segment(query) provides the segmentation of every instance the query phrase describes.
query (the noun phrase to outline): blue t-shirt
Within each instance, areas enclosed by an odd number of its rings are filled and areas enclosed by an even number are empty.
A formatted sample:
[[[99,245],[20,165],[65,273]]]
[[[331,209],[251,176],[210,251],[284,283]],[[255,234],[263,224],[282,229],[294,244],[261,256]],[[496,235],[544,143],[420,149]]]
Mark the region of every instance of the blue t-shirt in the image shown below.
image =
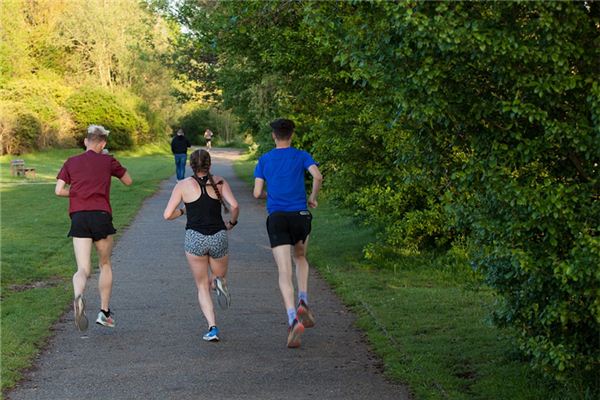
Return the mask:
[[[254,178],[260,178],[266,181],[267,185],[267,210],[269,214],[278,211],[300,211],[307,210],[307,202],[305,186],[305,172],[312,165],[318,165],[308,152],[291,147],[286,148],[274,149],[261,156],[257,164],[254,173]]]

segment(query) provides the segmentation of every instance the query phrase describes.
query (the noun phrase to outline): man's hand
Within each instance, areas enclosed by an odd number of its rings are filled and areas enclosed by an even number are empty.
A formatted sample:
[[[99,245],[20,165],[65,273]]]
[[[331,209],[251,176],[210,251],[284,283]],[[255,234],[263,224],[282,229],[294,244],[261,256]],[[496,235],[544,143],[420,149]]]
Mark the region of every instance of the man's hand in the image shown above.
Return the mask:
[[[311,194],[308,200],[308,206],[311,208],[317,208],[318,204],[317,197],[312,194]]]
[[[308,171],[312,175],[313,179],[312,186],[312,190],[308,200],[308,206],[315,209],[318,205],[317,198],[323,179],[322,175],[319,170],[317,166],[314,164],[309,167]]]
[[[255,178],[255,183],[253,191],[253,196],[257,199],[264,199],[268,196],[267,195],[266,191],[264,190],[265,182],[263,179],[259,178]]]
[[[55,194],[60,197],[69,197],[70,192],[69,188],[66,184],[66,182],[60,179],[57,179],[57,183],[55,187]]]

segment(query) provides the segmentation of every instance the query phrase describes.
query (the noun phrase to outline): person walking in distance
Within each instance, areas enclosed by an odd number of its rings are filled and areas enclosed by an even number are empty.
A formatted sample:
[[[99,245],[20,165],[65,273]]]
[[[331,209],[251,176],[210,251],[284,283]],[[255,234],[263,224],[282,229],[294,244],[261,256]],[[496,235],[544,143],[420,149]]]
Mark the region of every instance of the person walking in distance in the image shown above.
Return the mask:
[[[213,132],[209,129],[207,128],[204,133],[204,137],[206,141],[206,146],[209,151],[212,147],[212,143],[211,145],[212,139],[213,135],[214,136]]]
[[[87,150],[82,154],[71,157],[65,162],[58,174],[55,190],[55,195],[69,198],[69,213],[71,220],[71,226],[68,236],[73,238],[73,246],[78,270],[73,277],[75,324],[80,331],[85,331],[88,327],[88,321],[85,311],[84,293],[87,281],[92,272],[91,257],[92,245],[95,245],[98,256],[100,272],[98,285],[102,304],[95,323],[111,328],[116,325],[110,309],[110,301],[113,283],[111,258],[113,243],[113,235],[116,231],[112,223],[112,212],[110,201],[111,178],[116,176],[124,185],[131,186],[132,180],[128,172],[113,156],[103,153],[110,132],[100,125],[89,125],[84,143]]]
[[[219,176],[214,176],[210,173],[211,161],[210,153],[202,148],[193,152],[190,157],[190,165],[193,171],[192,176],[179,182],[174,188],[163,215],[166,220],[173,220],[186,214],[187,220],[184,246],[185,254],[196,283],[199,304],[209,328],[202,338],[207,341],[219,341],[219,336],[210,289],[213,288],[216,292],[220,308],[229,308],[231,299],[226,282],[228,263],[228,238],[227,231],[232,229],[238,223],[239,207],[227,181]],[[222,217],[221,207],[226,212],[231,212],[230,218],[226,224]],[[186,206],[178,209],[181,202]]]
[[[185,179],[185,170],[187,158],[187,149],[191,147],[191,143],[189,141],[184,135],[184,131],[181,129],[179,129],[176,134],[173,138],[171,142],[171,149],[175,159],[177,181]]]
[[[277,119],[270,124],[275,147],[260,158],[254,171],[255,183],[253,192],[254,198],[265,198],[268,215],[266,224],[273,255],[278,269],[279,285],[288,317],[288,331],[287,346],[291,348],[300,347],[303,330],[315,325],[315,319],[308,305],[308,285],[309,265],[306,257],[312,217],[308,207],[317,208],[317,196],[323,179],[315,161],[310,154],[291,146],[295,126],[292,120],[284,119]],[[304,178],[307,170],[312,177],[312,190],[307,201]],[[294,302],[294,288],[292,278],[292,257],[296,268],[296,277],[298,289],[297,302]],[[268,193],[264,191],[266,182]]]

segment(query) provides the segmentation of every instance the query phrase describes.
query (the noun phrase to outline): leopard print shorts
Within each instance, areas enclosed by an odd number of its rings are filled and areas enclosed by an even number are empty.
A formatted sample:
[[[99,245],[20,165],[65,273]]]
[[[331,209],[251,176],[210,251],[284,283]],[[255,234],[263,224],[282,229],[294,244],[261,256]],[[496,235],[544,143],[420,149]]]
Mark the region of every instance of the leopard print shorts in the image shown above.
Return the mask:
[[[216,259],[224,257],[228,254],[228,238],[226,230],[222,230],[212,235],[204,235],[192,229],[186,229],[184,248],[186,252],[198,256],[202,256],[207,255]]]

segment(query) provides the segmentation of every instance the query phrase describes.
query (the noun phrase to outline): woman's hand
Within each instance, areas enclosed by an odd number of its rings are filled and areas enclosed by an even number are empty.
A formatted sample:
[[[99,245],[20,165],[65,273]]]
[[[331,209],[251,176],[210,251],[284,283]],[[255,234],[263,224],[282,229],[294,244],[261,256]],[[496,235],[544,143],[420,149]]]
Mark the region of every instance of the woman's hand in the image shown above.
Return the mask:
[[[233,228],[236,224],[237,226],[238,221],[232,222],[233,221],[229,221],[225,224],[227,229],[228,230],[234,229]]]
[[[173,220],[185,214],[185,208],[178,208],[182,200],[182,194],[180,184],[177,184],[174,188],[168,203],[163,213],[163,218],[166,220]]]

